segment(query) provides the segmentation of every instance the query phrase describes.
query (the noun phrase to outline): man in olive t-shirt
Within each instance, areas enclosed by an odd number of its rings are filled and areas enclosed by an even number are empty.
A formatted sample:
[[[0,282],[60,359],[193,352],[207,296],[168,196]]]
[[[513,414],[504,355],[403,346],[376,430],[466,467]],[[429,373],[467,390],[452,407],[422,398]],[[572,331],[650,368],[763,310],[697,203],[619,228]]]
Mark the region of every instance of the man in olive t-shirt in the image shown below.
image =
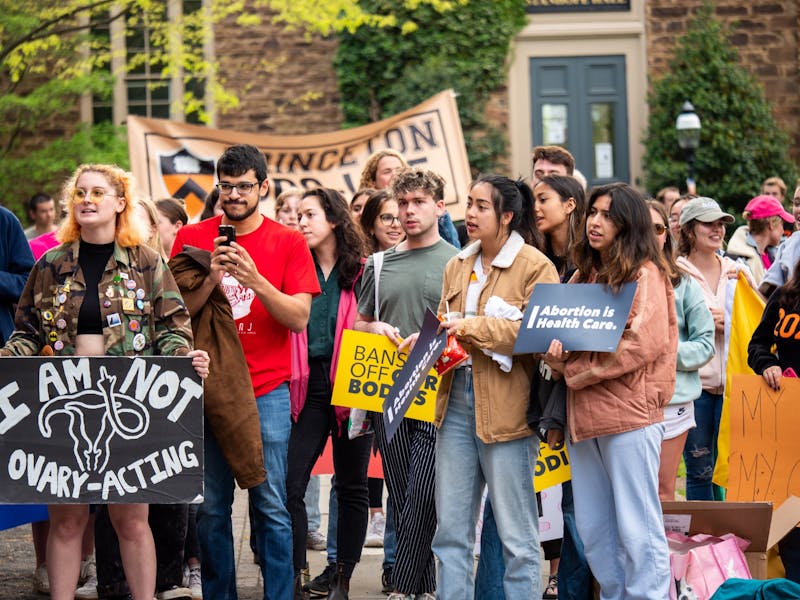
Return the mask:
[[[362,290],[355,329],[385,335],[402,350],[414,344],[423,321],[426,307],[436,312],[441,294],[444,266],[459,251],[440,238],[437,221],[444,210],[444,179],[429,170],[410,168],[396,174],[390,185],[391,196],[397,201],[400,221],[406,235],[405,240],[385,253],[378,280],[378,309],[376,318],[374,264],[373,257],[368,260],[362,282]],[[393,591],[413,595],[433,593],[436,587],[435,564],[431,546],[436,527],[434,493],[436,428],[432,423],[403,419],[391,442],[387,443],[382,419],[376,419],[377,440],[382,454],[388,491],[394,500],[397,543],[396,561],[392,573]]]

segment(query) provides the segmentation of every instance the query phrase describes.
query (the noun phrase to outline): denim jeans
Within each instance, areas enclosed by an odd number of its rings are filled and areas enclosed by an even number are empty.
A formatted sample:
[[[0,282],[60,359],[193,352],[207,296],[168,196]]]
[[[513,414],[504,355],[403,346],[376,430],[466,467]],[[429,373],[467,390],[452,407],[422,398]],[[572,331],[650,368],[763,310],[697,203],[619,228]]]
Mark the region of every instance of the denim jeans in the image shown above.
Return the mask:
[[[696,426],[689,430],[683,454],[686,467],[686,488],[687,500],[722,500],[721,493],[716,490],[712,480],[717,454],[717,439],[720,425],[723,395],[712,394],[704,390],[694,404]]]
[[[327,545],[326,549],[327,555],[327,560],[329,564],[336,564],[338,552],[337,549],[338,513],[338,501],[335,490],[335,475],[331,477],[331,486],[329,500],[328,527],[327,532]]]
[[[484,510],[480,544],[480,555],[475,576],[475,585],[474,600],[505,600],[505,595],[503,587],[503,579],[505,571],[505,566],[503,558],[503,552],[490,500],[487,495]]]
[[[253,508],[254,528],[261,571],[264,581],[264,600],[283,600],[292,596],[293,583],[291,522],[286,505],[286,479],[288,444],[291,425],[288,385],[283,384],[272,391],[256,398],[260,421],[267,481],[249,490],[249,500]],[[231,516],[234,486],[234,478],[206,421],[205,448],[204,501],[198,511],[198,533],[201,547],[203,596],[217,600],[237,600]]]
[[[669,596],[671,577],[668,551],[658,490],[658,475],[660,451],[664,428],[661,422],[638,429],[572,443],[567,439],[572,475],[576,522],[588,563],[601,586],[601,600],[621,600],[627,598],[646,600],[663,600]]]
[[[304,505],[305,503],[309,531],[319,531],[321,524],[321,516],[319,504],[320,490],[320,476],[314,475],[309,480],[304,497]]]
[[[436,503],[438,524],[433,542],[433,549],[439,561],[438,597],[442,600],[460,600],[474,597],[473,558],[475,531],[484,482],[489,490],[499,537],[502,544],[505,569],[503,587],[506,598],[539,598],[542,592],[538,536],[538,511],[532,480],[538,445],[533,435],[511,441],[486,444],[477,437],[472,376],[471,369],[459,368],[453,379],[447,411],[439,430],[436,449]]]

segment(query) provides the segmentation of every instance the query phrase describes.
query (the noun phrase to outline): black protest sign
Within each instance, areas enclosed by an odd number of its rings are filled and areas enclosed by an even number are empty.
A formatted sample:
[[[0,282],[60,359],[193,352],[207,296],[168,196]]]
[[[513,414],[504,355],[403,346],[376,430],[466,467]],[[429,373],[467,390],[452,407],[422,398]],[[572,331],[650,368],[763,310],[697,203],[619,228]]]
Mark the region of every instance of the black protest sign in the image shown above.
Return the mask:
[[[525,311],[514,349],[514,354],[546,352],[552,340],[558,339],[566,351],[590,351],[611,352],[616,349],[629,315],[637,283],[631,282],[622,286],[618,293],[614,294],[609,287],[599,284],[536,284]]]
[[[426,376],[446,346],[446,335],[444,331],[438,334],[439,321],[434,313],[427,309],[417,341],[405,364],[398,374],[383,403],[383,419],[387,442],[391,440],[399,425],[425,380]]]
[[[0,503],[179,503],[197,501],[203,494],[203,386],[188,357],[33,357],[0,359]]]

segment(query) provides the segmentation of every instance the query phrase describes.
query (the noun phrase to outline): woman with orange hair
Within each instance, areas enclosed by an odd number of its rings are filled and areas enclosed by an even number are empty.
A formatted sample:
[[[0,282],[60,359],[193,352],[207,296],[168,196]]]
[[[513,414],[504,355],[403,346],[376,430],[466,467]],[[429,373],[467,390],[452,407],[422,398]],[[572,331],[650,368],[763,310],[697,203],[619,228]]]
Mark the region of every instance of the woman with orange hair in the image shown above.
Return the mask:
[[[134,223],[134,202],[130,175],[118,167],[109,165],[81,165],[65,185],[62,199],[67,217],[58,235],[61,244],[47,252],[34,266],[18,304],[14,333],[0,352],[4,356],[28,356],[42,353],[60,356],[125,356],[148,355],[190,356],[197,372],[203,379],[208,373],[208,356],[203,350],[192,350],[192,335],[188,312],[166,264],[156,252],[143,245],[140,228]],[[152,600],[155,588],[156,560],[153,539],[148,523],[148,506],[144,504],[109,504],[110,517],[119,538],[123,565],[134,600]],[[73,600],[80,568],[81,538],[89,513],[87,505],[59,504],[50,506],[50,528],[47,547],[47,563],[50,568],[50,591],[52,600]],[[141,305],[127,306],[127,290],[133,290]]]

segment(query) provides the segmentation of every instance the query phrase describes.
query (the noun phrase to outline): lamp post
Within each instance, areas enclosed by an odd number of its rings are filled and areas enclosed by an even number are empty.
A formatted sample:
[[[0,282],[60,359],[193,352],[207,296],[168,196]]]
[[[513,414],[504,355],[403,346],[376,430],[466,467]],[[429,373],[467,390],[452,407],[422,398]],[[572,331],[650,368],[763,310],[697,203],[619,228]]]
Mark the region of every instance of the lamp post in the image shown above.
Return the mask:
[[[694,107],[690,101],[686,100],[682,106],[681,111],[676,120],[676,127],[679,145],[684,151],[688,167],[688,173],[686,181],[687,187],[687,193],[696,194],[696,184],[694,178],[694,159],[695,151],[699,146],[700,141],[701,123],[700,119],[694,111]]]

